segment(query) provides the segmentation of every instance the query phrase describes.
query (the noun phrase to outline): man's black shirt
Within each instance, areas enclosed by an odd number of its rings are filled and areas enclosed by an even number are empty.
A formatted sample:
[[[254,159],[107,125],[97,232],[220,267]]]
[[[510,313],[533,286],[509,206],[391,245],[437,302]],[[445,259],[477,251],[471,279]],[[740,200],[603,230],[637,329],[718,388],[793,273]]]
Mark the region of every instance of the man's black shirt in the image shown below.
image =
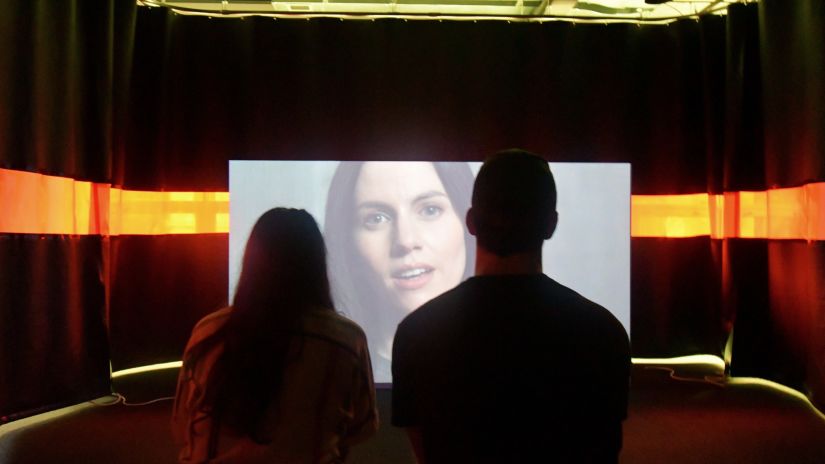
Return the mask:
[[[428,463],[483,462],[616,462],[621,445],[621,421],[626,417],[630,361],[629,342],[623,326],[610,312],[542,274],[477,276],[429,302],[405,318],[397,329],[393,349],[393,395],[392,424],[401,427],[420,427],[423,446]]]

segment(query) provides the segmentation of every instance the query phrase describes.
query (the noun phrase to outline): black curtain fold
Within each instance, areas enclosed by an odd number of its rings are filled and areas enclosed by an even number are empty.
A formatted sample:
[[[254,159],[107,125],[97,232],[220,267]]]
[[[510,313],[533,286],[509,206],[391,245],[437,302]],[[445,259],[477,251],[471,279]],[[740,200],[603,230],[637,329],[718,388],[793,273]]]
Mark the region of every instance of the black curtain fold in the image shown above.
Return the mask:
[[[109,348],[104,318],[105,294],[102,261],[103,238],[97,236],[77,237],[0,234],[0,338],[2,345],[0,352],[0,423],[25,415],[99,397],[109,393]]]
[[[728,27],[740,22],[738,35],[744,42],[729,44],[729,69],[741,70],[743,84],[734,87],[742,93],[741,103],[728,101],[728,125],[737,128],[725,132],[730,141],[726,147],[726,189],[793,187],[825,180],[825,3],[814,0],[761,0],[757,9],[750,7],[732,8]],[[800,240],[772,241],[736,241],[731,243],[726,258],[731,268],[726,287],[726,305],[734,305],[736,313],[731,369],[734,374],[756,376],[774,380],[805,392],[821,410],[825,405],[825,297],[823,242],[807,242]]]
[[[333,20],[287,21],[258,18],[235,21],[177,16],[163,9],[141,10],[137,22],[127,143],[134,153],[121,159],[123,178],[115,183],[133,189],[202,190],[226,189],[226,160],[253,158],[306,159],[377,159],[478,160],[503,146],[524,146],[560,161],[634,161],[634,193],[692,193],[706,191],[705,130],[705,94],[725,78],[703,79],[703,59],[724,63],[724,18],[709,17],[699,21],[681,21],[669,27],[622,25],[523,24],[384,20],[364,23]]]
[[[127,11],[121,3],[113,0],[93,3],[75,0],[56,2],[45,0],[5,2],[0,20],[0,37],[5,49],[0,55],[0,112],[0,167],[24,170],[99,182],[108,182],[110,178],[112,117],[113,73],[118,60],[113,51],[116,42],[121,45],[123,37],[115,29],[114,17]]]
[[[112,237],[111,249],[110,316],[109,327],[112,371],[149,364],[179,360],[192,329],[197,321],[208,313],[227,305],[228,271],[228,236],[224,234],[203,234],[197,235],[133,236]]]
[[[764,84],[762,88],[762,99],[765,128],[764,143],[765,171],[766,183],[772,187],[777,186],[784,187],[825,180],[825,3],[817,0],[761,0],[759,11],[760,39],[760,59]]]
[[[748,5],[736,4],[728,8],[726,51],[724,123],[724,139],[722,162],[722,174],[715,176],[721,180],[721,185],[715,186],[714,192],[751,190],[756,191],[765,190],[765,164],[763,154],[763,129],[762,92],[758,9]]]
[[[632,238],[631,243],[631,331],[632,353],[633,357],[663,358],[699,354],[710,354],[723,357],[725,344],[733,323],[732,314],[725,312],[722,296],[722,241],[710,240],[705,237],[679,239],[649,238]]]
[[[0,167],[103,183],[110,182],[112,154],[123,112],[122,81],[128,76],[124,56],[135,31],[127,27],[136,15],[135,3],[112,0],[103,2],[24,0],[4,2],[0,20],[0,144]],[[109,394],[110,390],[108,337],[106,323],[107,291],[106,253],[109,240],[100,236],[37,235],[0,233],[0,422]],[[14,198],[26,202],[32,199]]]

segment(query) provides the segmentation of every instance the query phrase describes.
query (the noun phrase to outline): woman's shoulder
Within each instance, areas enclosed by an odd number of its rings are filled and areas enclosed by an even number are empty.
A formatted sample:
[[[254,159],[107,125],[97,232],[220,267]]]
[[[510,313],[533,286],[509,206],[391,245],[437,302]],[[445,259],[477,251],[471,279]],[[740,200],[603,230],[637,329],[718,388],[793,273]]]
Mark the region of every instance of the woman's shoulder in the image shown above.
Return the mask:
[[[191,346],[212,334],[225,324],[231,311],[231,306],[226,307],[208,314],[198,321],[193,328],[188,345]]]
[[[350,346],[355,345],[366,345],[366,337],[362,328],[355,322],[330,308],[319,308],[310,311],[305,319],[305,328],[307,332],[325,336],[331,338],[340,343],[344,343]]]

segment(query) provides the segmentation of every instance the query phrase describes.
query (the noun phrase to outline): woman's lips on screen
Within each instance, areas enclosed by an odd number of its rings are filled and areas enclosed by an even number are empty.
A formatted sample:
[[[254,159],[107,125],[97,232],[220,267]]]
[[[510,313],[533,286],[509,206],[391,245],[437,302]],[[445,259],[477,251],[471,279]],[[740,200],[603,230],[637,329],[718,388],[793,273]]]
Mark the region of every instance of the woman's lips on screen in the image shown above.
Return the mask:
[[[395,286],[400,289],[405,290],[413,290],[418,289],[426,285],[432,279],[434,268],[425,264],[416,264],[403,266],[394,270],[391,275]]]

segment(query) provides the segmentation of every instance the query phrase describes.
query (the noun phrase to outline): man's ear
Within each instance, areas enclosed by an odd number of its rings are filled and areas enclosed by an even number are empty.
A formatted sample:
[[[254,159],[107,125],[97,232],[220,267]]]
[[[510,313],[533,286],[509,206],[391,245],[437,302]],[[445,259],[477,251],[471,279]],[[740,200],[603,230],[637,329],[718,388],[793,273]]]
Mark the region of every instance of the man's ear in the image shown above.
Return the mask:
[[[465,216],[465,223],[467,227],[468,231],[472,236],[476,236],[476,226],[474,216],[474,212],[471,206],[468,210]]]
[[[550,239],[554,233],[556,229],[558,222],[558,211],[553,211],[550,216],[548,221],[548,225],[547,229],[545,233],[545,240]]]

